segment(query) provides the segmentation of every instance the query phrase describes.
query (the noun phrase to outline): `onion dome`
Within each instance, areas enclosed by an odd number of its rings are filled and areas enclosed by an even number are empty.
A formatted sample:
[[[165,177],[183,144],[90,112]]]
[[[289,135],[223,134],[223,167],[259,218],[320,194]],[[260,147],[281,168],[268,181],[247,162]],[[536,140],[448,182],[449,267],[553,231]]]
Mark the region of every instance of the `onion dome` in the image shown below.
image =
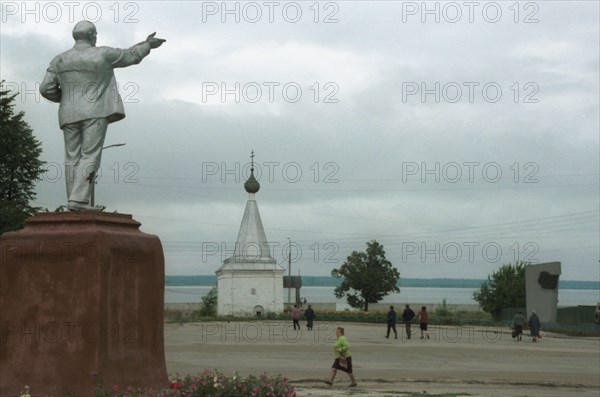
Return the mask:
[[[247,181],[245,182],[244,187],[247,192],[253,194],[258,192],[260,188],[260,184],[259,183],[255,178],[253,172],[254,172],[253,161],[254,156],[254,152],[252,150],[251,159],[251,174]]]

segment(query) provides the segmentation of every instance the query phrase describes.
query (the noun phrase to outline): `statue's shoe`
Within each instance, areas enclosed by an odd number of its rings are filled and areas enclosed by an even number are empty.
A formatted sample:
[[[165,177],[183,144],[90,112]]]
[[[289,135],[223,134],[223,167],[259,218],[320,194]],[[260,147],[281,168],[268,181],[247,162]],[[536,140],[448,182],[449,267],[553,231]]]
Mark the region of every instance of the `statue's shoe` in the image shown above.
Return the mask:
[[[99,211],[99,209],[90,205],[82,203],[72,201],[67,204],[67,209],[71,211]]]

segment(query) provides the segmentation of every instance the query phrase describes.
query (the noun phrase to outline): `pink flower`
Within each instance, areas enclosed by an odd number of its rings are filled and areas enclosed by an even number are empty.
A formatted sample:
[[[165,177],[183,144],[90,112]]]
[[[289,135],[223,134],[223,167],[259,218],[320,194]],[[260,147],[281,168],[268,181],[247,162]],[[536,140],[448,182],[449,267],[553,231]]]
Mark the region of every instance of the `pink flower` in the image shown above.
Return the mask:
[[[119,385],[117,384],[116,383],[113,387],[113,391],[119,391]]]

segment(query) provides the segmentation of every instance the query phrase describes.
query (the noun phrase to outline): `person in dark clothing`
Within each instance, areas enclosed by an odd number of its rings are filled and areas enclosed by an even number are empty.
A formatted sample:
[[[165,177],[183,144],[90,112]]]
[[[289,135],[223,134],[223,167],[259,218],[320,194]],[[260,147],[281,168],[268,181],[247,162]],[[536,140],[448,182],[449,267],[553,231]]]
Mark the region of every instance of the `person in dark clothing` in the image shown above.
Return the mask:
[[[412,321],[415,316],[415,314],[408,304],[406,306],[405,304],[405,309],[402,314],[402,318],[405,325],[406,333],[408,339],[412,338],[411,337],[411,325]]]
[[[523,328],[526,322],[526,319],[521,310],[519,310],[513,319],[514,337],[517,342],[522,340]]]
[[[540,325],[540,321],[538,316],[537,315],[535,310],[533,310],[531,315],[528,321],[528,323],[531,334],[533,338],[533,342],[537,342],[538,337],[539,339]]]
[[[396,328],[397,316],[393,306],[390,306],[389,310],[387,314],[387,333],[385,337],[389,339],[390,331],[391,330],[393,330],[395,337],[396,340],[397,338],[397,332]]]
[[[315,314],[310,304],[309,304],[307,308],[304,313],[304,316],[307,321],[307,330],[312,330],[313,328],[313,319],[315,318]]]

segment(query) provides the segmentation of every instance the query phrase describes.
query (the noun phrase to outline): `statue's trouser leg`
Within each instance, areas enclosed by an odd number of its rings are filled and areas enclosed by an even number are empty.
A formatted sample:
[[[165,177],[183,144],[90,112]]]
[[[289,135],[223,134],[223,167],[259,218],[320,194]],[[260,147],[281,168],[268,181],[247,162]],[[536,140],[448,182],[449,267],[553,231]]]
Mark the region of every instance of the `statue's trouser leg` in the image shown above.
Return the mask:
[[[91,173],[96,173],[100,166],[102,151],[108,123],[105,118],[94,118],[66,125],[63,128],[65,143],[65,173],[68,201],[89,204],[91,191],[89,177]]]

